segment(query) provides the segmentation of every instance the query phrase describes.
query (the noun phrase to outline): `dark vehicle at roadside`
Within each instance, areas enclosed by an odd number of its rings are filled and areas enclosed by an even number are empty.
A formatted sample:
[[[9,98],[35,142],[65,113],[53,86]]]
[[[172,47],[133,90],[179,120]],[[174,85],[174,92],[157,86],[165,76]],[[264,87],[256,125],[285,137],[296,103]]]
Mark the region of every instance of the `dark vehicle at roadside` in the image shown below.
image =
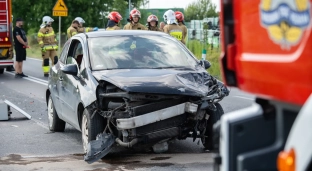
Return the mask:
[[[174,139],[182,140],[190,137],[194,139],[200,138],[206,149],[213,149],[212,136],[212,125],[219,120],[224,111],[219,103],[229,92],[222,82],[213,77],[206,71],[210,66],[209,61],[199,61],[194,56],[184,45],[169,35],[163,33],[144,31],[114,31],[108,32],[104,31],[75,35],[65,43],[58,63],[50,69],[50,75],[46,97],[48,108],[49,127],[51,131],[64,131],[66,122],[82,132],[83,147],[85,154],[84,158],[89,164],[105,156],[116,145],[124,147],[139,147],[148,146],[159,152],[166,150],[168,146],[167,141]]]

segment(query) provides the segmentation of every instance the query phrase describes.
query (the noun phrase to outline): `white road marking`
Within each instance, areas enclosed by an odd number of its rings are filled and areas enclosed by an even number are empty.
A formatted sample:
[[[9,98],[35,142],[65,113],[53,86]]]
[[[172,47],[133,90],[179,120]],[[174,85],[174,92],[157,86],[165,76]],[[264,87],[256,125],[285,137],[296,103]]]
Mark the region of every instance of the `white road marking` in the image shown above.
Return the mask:
[[[43,128],[47,130],[49,130],[49,129],[46,125],[48,124],[43,123],[43,122],[36,119],[32,118],[33,121]]]
[[[254,101],[256,99],[247,97],[239,96],[231,96],[234,97],[243,99],[250,100]]]
[[[27,57],[27,59],[39,61],[42,61],[42,59],[38,59],[29,57]]]
[[[29,76],[30,77],[23,77],[23,79],[24,79],[40,84],[46,86],[48,85],[48,82],[45,80],[44,80],[37,78]],[[15,74],[11,72],[5,72],[11,75],[15,76]]]

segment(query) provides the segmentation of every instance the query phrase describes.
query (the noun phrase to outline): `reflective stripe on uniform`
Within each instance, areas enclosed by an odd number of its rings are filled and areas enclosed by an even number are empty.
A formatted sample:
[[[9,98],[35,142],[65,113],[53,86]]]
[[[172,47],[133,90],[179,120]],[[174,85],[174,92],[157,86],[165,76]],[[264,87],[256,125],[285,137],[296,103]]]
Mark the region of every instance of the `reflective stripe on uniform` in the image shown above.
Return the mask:
[[[44,34],[44,37],[48,37],[56,35],[55,34],[53,30],[51,33]]]
[[[50,69],[50,66],[43,66],[42,68],[44,73],[48,73]]]
[[[51,33],[44,34],[40,32],[38,33],[38,37],[45,37],[54,36],[55,34],[53,30]]]
[[[46,50],[54,50],[58,48],[58,46],[56,45],[45,45],[44,48]]]
[[[44,37],[44,34],[40,32],[38,33],[38,37]]]
[[[178,30],[171,30],[169,34],[174,37],[176,38],[176,39],[181,41],[183,36],[182,31]]]

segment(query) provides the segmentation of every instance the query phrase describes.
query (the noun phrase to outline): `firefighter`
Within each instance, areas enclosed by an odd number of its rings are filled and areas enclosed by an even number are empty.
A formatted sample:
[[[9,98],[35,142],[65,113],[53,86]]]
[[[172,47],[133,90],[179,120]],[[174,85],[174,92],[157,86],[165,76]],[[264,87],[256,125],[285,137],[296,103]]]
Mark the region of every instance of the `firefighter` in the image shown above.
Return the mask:
[[[78,33],[85,33],[94,31],[98,31],[98,27],[93,27],[95,28],[89,27],[83,27],[83,25],[85,22],[81,17],[77,17],[73,20],[75,20],[79,22]]]
[[[52,63],[52,65],[56,64],[58,61],[57,53],[58,45],[57,47],[57,42],[54,31],[51,25],[54,20],[49,16],[44,16],[42,20],[43,20],[43,22],[38,33],[38,42],[41,48],[43,61],[42,66],[43,72],[45,77],[48,77],[48,75],[50,67],[49,62],[49,58],[51,59]]]
[[[151,15],[147,18],[148,26],[148,30],[155,31],[161,31],[158,27],[158,19],[156,15]]]
[[[118,25],[121,20],[122,20],[122,16],[117,12],[115,11],[111,11],[113,12],[109,13],[108,17],[109,19],[106,30],[120,30],[120,27]]]
[[[71,25],[67,30],[67,38],[69,39],[73,36],[77,34],[78,34],[78,32],[79,22],[77,20],[73,20]]]
[[[178,24],[182,29],[182,31],[184,39],[181,41],[185,44],[186,41],[185,41],[187,34],[187,27],[185,25],[184,20],[184,16],[182,12],[178,11],[176,11],[175,14]]]
[[[183,29],[178,25],[174,11],[170,10],[169,10],[165,12],[163,16],[164,20],[164,21],[168,24],[164,26],[164,32],[169,34],[174,37],[178,40],[182,42],[182,44],[184,39],[183,34]]]
[[[129,22],[129,23],[125,25],[123,29],[126,30],[147,30],[147,28],[143,25],[139,23],[140,17],[141,19],[141,15],[140,11],[135,8],[132,10],[131,11],[129,17],[130,18],[126,20]]]

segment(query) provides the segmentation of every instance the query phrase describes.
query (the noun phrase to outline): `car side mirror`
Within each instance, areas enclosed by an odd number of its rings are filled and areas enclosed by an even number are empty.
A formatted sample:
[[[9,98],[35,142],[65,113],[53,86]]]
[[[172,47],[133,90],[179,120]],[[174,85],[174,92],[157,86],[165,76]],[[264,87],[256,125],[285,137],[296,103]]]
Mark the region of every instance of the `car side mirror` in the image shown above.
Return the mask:
[[[62,72],[66,74],[73,75],[75,78],[77,76],[78,72],[78,68],[76,64],[69,64],[61,68]]]
[[[211,63],[209,61],[205,60],[201,60],[200,63],[205,69],[209,69],[211,67]]]

